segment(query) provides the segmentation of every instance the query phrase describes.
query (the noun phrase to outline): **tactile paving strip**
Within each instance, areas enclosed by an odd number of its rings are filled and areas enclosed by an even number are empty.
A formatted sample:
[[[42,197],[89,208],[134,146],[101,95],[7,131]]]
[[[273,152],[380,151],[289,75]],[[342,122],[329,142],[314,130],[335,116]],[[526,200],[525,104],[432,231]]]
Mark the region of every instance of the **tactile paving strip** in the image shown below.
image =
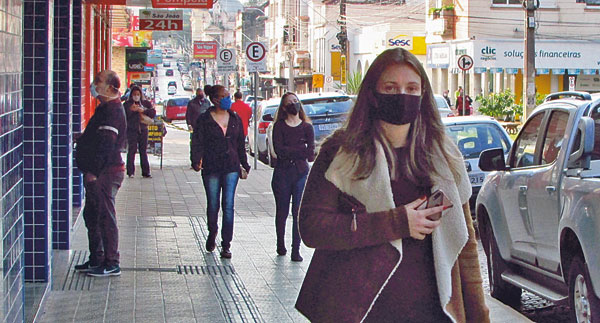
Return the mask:
[[[76,272],[74,268],[76,264],[84,263],[88,258],[88,251],[75,250],[71,258],[63,280],[57,283],[53,284],[52,290],[57,290],[65,291],[74,290],[91,290],[93,286],[94,278],[87,275],[88,274]]]

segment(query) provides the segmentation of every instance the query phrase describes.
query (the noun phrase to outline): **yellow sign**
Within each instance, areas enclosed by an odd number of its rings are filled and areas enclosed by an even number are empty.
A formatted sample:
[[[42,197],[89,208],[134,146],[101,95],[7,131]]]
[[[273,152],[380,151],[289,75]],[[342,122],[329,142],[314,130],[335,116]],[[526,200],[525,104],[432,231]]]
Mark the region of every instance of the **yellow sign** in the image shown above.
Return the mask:
[[[340,62],[341,72],[340,74],[341,84],[346,84],[346,62],[346,56],[342,54]]]
[[[330,72],[334,80],[339,81],[340,79],[340,70],[341,72],[340,64],[340,60],[341,54],[338,50],[334,52],[330,52],[331,56],[331,70]]]
[[[312,77],[312,82],[313,88],[323,88],[324,84],[324,75],[322,74],[313,74]]]

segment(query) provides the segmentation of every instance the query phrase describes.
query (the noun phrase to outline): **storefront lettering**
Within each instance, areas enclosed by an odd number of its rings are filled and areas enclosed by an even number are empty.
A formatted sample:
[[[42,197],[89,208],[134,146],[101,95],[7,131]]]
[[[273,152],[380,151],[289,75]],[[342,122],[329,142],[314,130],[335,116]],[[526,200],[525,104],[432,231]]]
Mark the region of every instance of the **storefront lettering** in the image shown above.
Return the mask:
[[[503,53],[504,57],[516,57],[523,58],[523,51],[512,50],[510,51],[504,51]]]
[[[559,51],[548,51],[540,50],[535,53],[535,57],[548,58],[581,58],[582,55],[581,52]],[[504,57],[516,57],[523,58],[524,52],[522,51],[513,50],[509,51],[504,51],[503,53]]]
[[[395,46],[404,47],[411,46],[411,40],[409,39],[389,39],[388,38],[389,46]]]
[[[496,49],[488,46],[487,46],[481,49],[481,60],[485,61],[496,60]]]

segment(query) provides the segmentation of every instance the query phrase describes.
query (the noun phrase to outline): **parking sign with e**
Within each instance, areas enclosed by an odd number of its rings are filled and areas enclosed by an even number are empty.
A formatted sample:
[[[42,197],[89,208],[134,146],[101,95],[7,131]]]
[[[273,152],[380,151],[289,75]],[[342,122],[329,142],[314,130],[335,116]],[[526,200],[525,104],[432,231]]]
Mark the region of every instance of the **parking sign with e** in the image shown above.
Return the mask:
[[[247,68],[248,72],[258,72],[267,71],[266,66],[266,59],[265,61],[266,53],[266,48],[264,44],[260,42],[252,42],[247,46],[246,51],[246,56]]]
[[[219,49],[217,56],[217,71],[220,73],[226,73],[235,72],[237,67],[235,56],[236,58],[235,49],[225,48],[223,49]]]

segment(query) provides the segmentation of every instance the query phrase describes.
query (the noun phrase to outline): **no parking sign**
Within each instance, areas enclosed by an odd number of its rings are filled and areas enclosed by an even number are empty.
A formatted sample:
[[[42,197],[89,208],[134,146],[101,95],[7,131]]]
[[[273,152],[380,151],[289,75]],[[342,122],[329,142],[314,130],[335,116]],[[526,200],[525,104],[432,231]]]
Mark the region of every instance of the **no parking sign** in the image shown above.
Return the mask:
[[[226,48],[224,49],[219,49],[217,56],[217,71],[220,73],[228,73],[235,72],[237,64],[236,63],[236,53],[235,49]]]

